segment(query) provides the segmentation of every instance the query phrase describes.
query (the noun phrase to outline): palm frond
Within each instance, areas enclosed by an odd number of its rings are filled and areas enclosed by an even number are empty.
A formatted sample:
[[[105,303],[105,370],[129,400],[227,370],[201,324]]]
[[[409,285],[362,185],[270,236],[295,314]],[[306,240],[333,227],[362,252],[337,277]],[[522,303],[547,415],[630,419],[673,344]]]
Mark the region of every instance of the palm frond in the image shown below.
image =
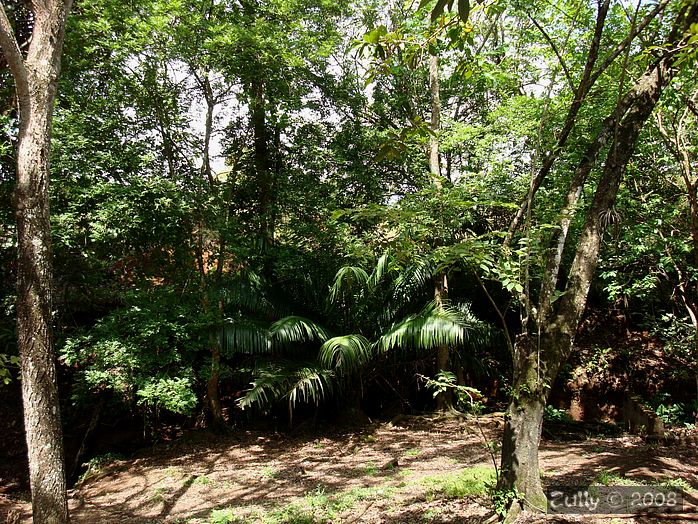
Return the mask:
[[[242,410],[256,405],[262,408],[267,407],[274,402],[287,399],[289,412],[289,419],[292,424],[293,410],[299,403],[311,403],[319,406],[333,391],[334,374],[331,370],[319,368],[310,363],[300,365],[289,362],[282,362],[269,365],[259,370],[257,376],[251,383],[251,388],[236,402]]]
[[[330,289],[329,299],[331,304],[339,304],[346,301],[347,297],[360,297],[364,294],[370,278],[367,272],[363,268],[352,266],[344,266],[337,271],[333,284]]]
[[[331,394],[333,389],[332,382],[334,375],[331,370],[311,366],[300,368],[296,371],[293,382],[287,393],[290,407],[295,407],[299,402],[312,403],[318,406],[325,398]]]
[[[368,280],[369,289],[375,289],[379,284],[390,269],[391,265],[391,255],[389,251],[385,251],[378,260],[376,265],[371,274]]]
[[[244,314],[253,314],[270,318],[278,316],[277,306],[270,300],[265,291],[265,284],[262,278],[254,272],[248,271],[243,274],[238,275],[216,290],[217,298],[222,301],[226,310],[230,312],[234,312]]]
[[[324,368],[333,369],[344,375],[350,375],[356,372],[368,362],[372,358],[371,344],[363,335],[346,335],[332,338],[326,341],[320,349],[318,357],[319,362]]]
[[[280,399],[284,395],[287,390],[287,386],[291,379],[291,375],[295,370],[284,366],[276,365],[270,365],[259,370],[254,380],[250,383],[251,388],[244,393],[246,394],[237,400],[238,407],[242,409],[246,409],[256,405],[263,408]]]
[[[273,323],[270,329],[270,333],[272,340],[282,345],[300,342],[317,341],[324,342],[329,338],[329,334],[325,328],[310,319],[298,316],[287,316]]]
[[[268,353],[271,349],[269,332],[265,323],[245,318],[242,319],[225,319],[220,330],[219,340],[222,349],[229,354],[237,353],[250,354],[259,354]]]
[[[461,313],[453,307],[437,308],[432,303],[418,314],[409,316],[393,325],[387,332],[383,334],[377,342],[377,347],[382,351],[387,351],[398,348],[428,351],[443,346],[459,347],[465,345],[469,337],[468,324]]]
[[[421,296],[425,289],[433,288],[433,278],[435,269],[435,265],[433,261],[426,257],[419,257],[414,260],[413,263],[401,271],[393,286],[393,295],[392,299],[399,305],[404,305]]]

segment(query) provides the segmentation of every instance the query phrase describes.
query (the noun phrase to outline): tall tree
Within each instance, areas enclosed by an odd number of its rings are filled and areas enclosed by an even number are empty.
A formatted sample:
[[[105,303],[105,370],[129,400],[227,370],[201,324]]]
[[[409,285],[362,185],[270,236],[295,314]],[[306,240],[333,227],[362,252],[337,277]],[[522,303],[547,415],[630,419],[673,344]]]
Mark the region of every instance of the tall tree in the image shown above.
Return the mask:
[[[14,78],[19,112],[19,128],[15,198],[18,246],[17,295],[17,331],[20,354],[25,427],[28,450],[34,523],[68,523],[66,486],[58,392],[52,340],[51,299],[52,264],[48,194],[50,142],[54,102],[56,96],[66,18],[71,6],[71,0],[44,0],[33,2],[33,30],[26,57],[22,54],[3,4],[0,2],[0,46]]]
[[[502,487],[516,490],[523,502],[523,508],[535,511],[544,511],[547,503],[541,484],[538,463],[538,449],[542,429],[543,413],[549,391],[561,366],[569,357],[596,267],[604,231],[612,219],[615,200],[626,168],[631,159],[641,130],[653,111],[662,93],[674,76],[677,62],[685,50],[686,41],[685,34],[698,19],[698,5],[683,3],[662,52],[647,68],[628,92],[621,96],[594,139],[589,142],[570,183],[567,200],[560,215],[560,226],[549,253],[548,265],[542,279],[539,308],[534,315],[536,325],[525,331],[517,338],[514,359],[514,394],[508,410],[502,446]],[[574,213],[578,196],[603,146],[609,144],[590,207],[576,245],[564,288],[557,289],[562,266],[560,254],[566,245],[569,215]],[[508,518],[514,517],[522,506],[514,505]]]

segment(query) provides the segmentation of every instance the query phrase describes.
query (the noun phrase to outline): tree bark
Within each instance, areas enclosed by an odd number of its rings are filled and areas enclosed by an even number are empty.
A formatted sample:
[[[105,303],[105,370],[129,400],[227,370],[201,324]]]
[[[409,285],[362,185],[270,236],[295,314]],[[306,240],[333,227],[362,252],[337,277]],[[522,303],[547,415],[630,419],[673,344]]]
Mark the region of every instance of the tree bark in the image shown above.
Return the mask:
[[[272,173],[269,149],[266,115],[265,84],[263,80],[257,78],[252,81],[251,88],[251,117],[254,140],[254,159],[255,173],[258,186],[258,213],[260,224],[260,235],[263,249],[270,239],[270,212],[272,193]]]
[[[223,415],[219,392],[221,357],[220,345],[215,337],[211,337],[211,355],[212,359],[211,366],[211,374],[207,383],[208,421],[209,427],[215,432],[222,432],[228,428]]]
[[[437,309],[443,309],[448,300],[448,279],[445,272],[440,272],[434,278],[434,297]],[[436,364],[437,372],[450,371],[450,348],[445,345],[437,348]],[[453,407],[453,394],[449,391],[445,391],[438,394],[436,398],[437,408],[438,411],[446,411]]]
[[[17,297],[17,333],[20,356],[25,430],[28,449],[33,518],[35,523],[60,524],[68,522],[65,469],[56,372],[53,349],[51,288],[52,272],[49,202],[48,196],[50,143],[52,122],[66,18],[70,8],[70,0],[34,2],[34,25],[27,57],[23,58],[2,4],[0,2],[0,46],[14,78],[19,107],[19,130],[17,156],[17,179],[14,197],[16,210],[18,254]]]
[[[210,143],[213,131],[213,115],[215,107],[215,101],[208,71],[205,71],[200,81],[206,103],[206,111],[204,135],[203,155],[201,171],[211,187],[214,185],[213,175],[210,158]]]
[[[636,83],[631,91],[631,102],[620,115],[598,184],[579,239],[564,293],[544,322],[538,322],[538,335],[524,333],[517,339],[514,364],[515,373],[514,392],[507,414],[503,439],[500,487],[508,490],[515,489],[520,497],[520,503],[514,504],[508,516],[509,521],[521,510],[545,511],[547,505],[539,477],[537,454],[542,426],[542,416],[548,393],[562,364],[570,355],[576,331],[583,313],[592,279],[595,271],[604,230],[608,223],[608,214],[613,208],[624,171],[631,158],[642,127],[651,114],[663,90],[673,78],[673,67],[683,30],[698,19],[698,6],[694,5],[680,13],[663,56],[654,63]]]
[[[430,128],[432,132],[429,141],[429,161],[430,173],[436,184],[440,185],[439,179],[441,175],[440,162],[440,147],[438,134],[440,130],[441,108],[439,74],[439,63],[438,56],[434,55],[429,55],[429,80],[431,103],[431,119]]]

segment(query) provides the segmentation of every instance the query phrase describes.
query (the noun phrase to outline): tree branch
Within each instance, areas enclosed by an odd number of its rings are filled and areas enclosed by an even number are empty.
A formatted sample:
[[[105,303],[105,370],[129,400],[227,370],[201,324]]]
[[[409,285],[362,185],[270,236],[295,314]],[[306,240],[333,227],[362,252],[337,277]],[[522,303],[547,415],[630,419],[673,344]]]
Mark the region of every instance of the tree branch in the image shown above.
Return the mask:
[[[7,62],[15,82],[16,90],[21,112],[29,100],[29,87],[28,74],[25,63],[13,30],[9,20],[7,16],[3,2],[0,0],[0,47]]]
[[[643,19],[628,35],[624,40],[620,42],[609,56],[604,61],[597,71],[594,72],[590,79],[590,84],[594,84],[595,82],[601,75],[632,42],[637,35],[644,30],[644,29],[668,4],[670,0],[661,0],[650,13],[647,14]]]
[[[575,94],[576,90],[572,77],[565,61],[553,40],[551,38],[545,30],[531,14],[526,13],[528,17],[551,47],[557,57],[560,64],[563,70],[569,86],[571,91]]]
[[[597,59],[606,19],[610,4],[610,0],[601,0],[599,4],[596,20],[594,33],[583,72],[577,88],[573,90],[575,96],[568,110],[563,127],[553,148],[545,153],[541,167],[532,179],[528,193],[511,223],[503,244],[505,248],[509,246],[520,223],[533,201],[535,194],[548,174],[566,142],[576,122],[577,115],[584,101],[594,82],[591,78],[592,72]]]

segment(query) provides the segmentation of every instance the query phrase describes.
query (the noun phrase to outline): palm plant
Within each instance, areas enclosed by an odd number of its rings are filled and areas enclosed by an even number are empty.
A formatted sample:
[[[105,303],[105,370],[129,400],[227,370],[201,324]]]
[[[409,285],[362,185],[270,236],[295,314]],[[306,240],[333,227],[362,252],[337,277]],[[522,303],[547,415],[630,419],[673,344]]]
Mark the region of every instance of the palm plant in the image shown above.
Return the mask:
[[[492,333],[491,326],[476,319],[467,307],[448,304],[439,307],[432,301],[426,301],[435,268],[427,259],[421,259],[403,269],[387,251],[379,259],[370,273],[360,267],[346,266],[339,269],[329,290],[326,311],[327,327],[305,317],[285,316],[270,325],[265,335],[266,349],[259,351],[263,346],[250,340],[254,349],[247,350],[240,344],[238,352],[265,354],[277,358],[258,359],[251,387],[238,402],[240,408],[265,407],[274,402],[286,401],[291,421],[294,407],[299,403],[321,404],[335,394],[347,399],[356,398],[355,387],[364,372],[381,357],[389,355],[410,355],[429,356],[436,348],[446,345],[467,354],[473,354],[477,348],[489,343]],[[330,333],[344,333],[335,336]]]

